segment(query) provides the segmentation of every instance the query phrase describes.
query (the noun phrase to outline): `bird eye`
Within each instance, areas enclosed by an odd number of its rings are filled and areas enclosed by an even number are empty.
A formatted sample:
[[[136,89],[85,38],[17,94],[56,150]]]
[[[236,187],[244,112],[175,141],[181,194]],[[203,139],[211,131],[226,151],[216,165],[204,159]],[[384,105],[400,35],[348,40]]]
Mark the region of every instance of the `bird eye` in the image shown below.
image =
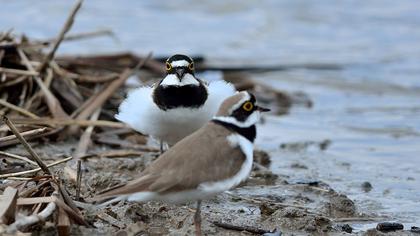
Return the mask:
[[[188,67],[190,70],[194,70],[194,63],[192,63],[194,62],[190,63]]]
[[[247,102],[241,107],[246,111],[251,111],[253,108],[254,107],[252,103],[251,102]]]
[[[170,63],[168,62],[166,62],[166,70],[168,71],[172,69],[172,67]]]

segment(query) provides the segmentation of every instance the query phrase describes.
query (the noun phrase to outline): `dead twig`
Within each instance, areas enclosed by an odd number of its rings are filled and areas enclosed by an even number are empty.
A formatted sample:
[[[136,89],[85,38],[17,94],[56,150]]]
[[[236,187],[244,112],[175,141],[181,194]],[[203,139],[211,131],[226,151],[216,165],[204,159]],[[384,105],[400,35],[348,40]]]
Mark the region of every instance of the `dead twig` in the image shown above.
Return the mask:
[[[150,52],[147,57],[143,59],[132,69],[125,69],[122,73],[119,78],[113,81],[94,99],[91,104],[90,104],[78,115],[76,119],[87,119],[97,108],[102,106],[105,102],[119,87],[123,85],[126,80],[137,70],[143,66],[150,59],[152,55]]]
[[[45,70],[51,60],[53,59],[56,52],[60,44],[64,38],[65,34],[69,31],[73,24],[76,14],[81,7],[83,0],[79,0],[75,5],[71,11],[70,14],[67,19],[56,40],[55,41],[51,50],[47,55],[41,65],[39,66],[38,70],[41,74]]]
[[[57,98],[53,94],[41,80],[40,78],[36,77],[34,77],[34,78],[44,95],[46,102],[51,113],[54,117],[55,118],[69,118],[68,114],[64,111],[59,102]],[[51,73],[49,69],[47,75],[47,76],[51,76],[52,79],[52,71]]]
[[[35,214],[18,219],[12,224],[8,226],[6,232],[10,234],[14,233],[18,230],[34,224],[40,221],[45,221],[56,209],[56,205],[53,201],[47,204],[47,205],[40,213],[36,214]]]
[[[82,178],[82,170],[81,166],[82,160],[78,159],[80,160],[77,160],[77,171],[76,192],[76,201],[79,201],[80,197],[81,180]]]
[[[27,162],[33,165],[38,166],[38,164],[37,163],[33,161],[28,159],[28,158],[14,154],[5,152],[4,151],[0,151],[0,155],[8,157],[13,158]]]
[[[35,169],[24,171],[13,173],[6,174],[0,175],[0,178],[16,177],[17,176],[28,174],[35,173],[41,170],[41,168],[37,168]],[[56,161],[45,166],[46,168],[54,166],[68,161],[72,159],[72,157],[68,157],[61,160]]]
[[[4,72],[1,76],[0,80],[1,84],[0,85],[0,89],[15,85],[21,83],[26,80],[28,80],[28,77],[25,75],[23,75],[17,78],[12,80],[8,80],[4,81],[6,77],[6,75]]]
[[[92,157],[111,158],[115,158],[134,157],[141,157],[148,152],[139,151],[135,150],[110,150],[112,151],[107,151],[99,153],[95,153],[90,155],[86,155],[80,158],[86,159]]]
[[[126,226],[125,224],[119,221],[113,217],[108,214],[104,212],[97,214],[96,216],[100,219],[109,223],[113,226],[118,228],[121,229],[125,228]]]
[[[103,36],[115,36],[114,32],[111,30],[105,29],[101,29],[103,30],[99,30],[90,32],[86,32],[76,33],[69,35],[65,36],[62,41],[70,41],[83,39],[88,38],[98,37]],[[54,42],[58,39],[54,38],[50,38],[52,39],[46,39],[39,43],[43,44],[49,44]]]
[[[28,117],[36,119],[40,118],[40,117],[26,110],[8,102],[6,100],[0,99],[0,105],[1,105],[15,111]]]
[[[46,174],[51,175],[51,173],[47,166],[43,162],[38,155],[27,142],[21,135],[12,122],[5,116],[3,116],[3,121],[10,129],[14,134],[20,141],[25,148],[30,154],[31,155],[33,160],[37,163],[44,172]]]
[[[56,198],[54,200],[55,203],[67,213],[69,217],[77,223],[83,225],[88,226],[88,223],[85,221],[75,205],[74,206],[76,210],[73,209],[73,207],[67,206],[68,202],[65,203],[64,201],[55,196],[52,197]],[[72,202],[73,204],[75,203],[73,202]]]
[[[213,224],[219,227],[230,230],[241,231],[245,231],[256,234],[261,235],[268,233],[273,233],[272,231],[261,229],[256,227],[248,226],[240,226],[226,223],[222,222],[214,221]]]
[[[91,141],[91,137],[93,130],[95,126],[93,125],[89,125],[84,132],[81,137],[78,145],[74,155],[76,159],[78,159],[86,154],[88,147]],[[90,119],[90,121],[94,121],[98,120],[101,110],[101,108],[98,108],[93,114]]]
[[[126,185],[126,183],[122,183],[115,185],[101,191],[96,194],[99,195],[100,195],[107,192],[112,190]]]
[[[104,120],[90,121],[92,120],[86,120],[64,119],[30,119],[18,118],[14,118],[14,123],[16,124],[35,125],[52,126],[50,125],[57,126],[65,126],[76,125],[81,127],[96,126],[115,128],[127,128],[128,126],[122,123]]]
[[[46,203],[53,202],[55,199],[53,197],[49,196],[45,197],[38,197],[22,198],[18,198],[17,201],[17,205],[32,205],[42,203]]]
[[[44,127],[42,128],[40,128],[27,131],[20,133],[23,137],[35,135],[42,133],[48,128]],[[0,138],[0,142],[4,142],[14,140],[18,138],[14,135],[10,135],[8,136],[2,137]]]
[[[58,235],[61,236],[69,236],[70,234],[70,229],[71,223],[69,218],[65,210],[59,207],[58,210],[56,228],[57,226]]]
[[[49,85],[48,85],[44,84],[40,78],[36,76],[34,78],[41,90],[44,95],[44,98],[52,115],[56,118],[69,118],[69,117],[63,109],[60,104],[58,100],[52,93],[48,88]],[[35,70],[30,63],[29,60],[25,54],[22,50],[18,50],[18,53],[21,59],[29,71],[35,71]],[[53,74],[51,70],[47,70],[47,76],[45,80],[47,84],[51,82],[53,78]],[[36,97],[39,92],[33,96]]]
[[[38,72],[34,72],[25,70],[15,69],[0,67],[0,73],[4,73],[20,75],[33,76],[38,76],[39,74]]]
[[[93,125],[89,125],[82,135],[77,148],[74,154],[77,162],[79,161],[81,156],[85,155],[86,152],[91,141],[91,137],[94,127]],[[77,175],[72,167],[72,163],[68,163],[65,168],[64,170],[65,172],[68,176],[71,181],[75,182],[78,180]],[[92,116],[91,115],[90,121],[96,121],[99,117],[102,108],[98,108]]]
[[[15,220],[15,216],[16,206],[18,194],[18,190],[14,188],[8,186],[4,191],[0,202],[0,223],[7,224],[7,225],[13,223]]]

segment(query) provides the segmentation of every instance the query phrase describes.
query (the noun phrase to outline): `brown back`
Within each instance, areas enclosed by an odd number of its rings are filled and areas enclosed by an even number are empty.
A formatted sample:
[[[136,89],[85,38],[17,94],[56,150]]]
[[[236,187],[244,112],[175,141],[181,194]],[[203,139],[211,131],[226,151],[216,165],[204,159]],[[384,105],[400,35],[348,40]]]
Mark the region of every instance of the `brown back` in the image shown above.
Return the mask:
[[[231,131],[220,125],[209,122],[208,124],[182,140],[163,154],[154,162],[149,165],[141,174],[138,178],[124,186],[110,191],[99,197],[107,197],[144,191],[150,191],[160,193],[168,193],[174,191],[179,191],[197,188],[201,183],[206,182],[220,181],[231,177],[237,173],[242,165],[246,158],[239,147],[232,148],[225,137],[233,133]]]

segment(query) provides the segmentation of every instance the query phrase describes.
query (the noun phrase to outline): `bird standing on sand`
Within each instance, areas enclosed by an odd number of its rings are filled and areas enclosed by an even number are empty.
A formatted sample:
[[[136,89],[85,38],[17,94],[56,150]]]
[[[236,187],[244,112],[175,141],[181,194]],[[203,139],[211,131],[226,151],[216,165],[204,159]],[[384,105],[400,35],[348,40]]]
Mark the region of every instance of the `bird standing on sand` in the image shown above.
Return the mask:
[[[137,131],[151,136],[172,145],[201,127],[214,116],[218,108],[224,99],[234,94],[235,90],[234,86],[224,81],[217,81],[207,84],[195,77],[194,73],[195,69],[193,60],[189,57],[184,55],[176,54],[167,59],[166,64],[166,77],[152,87],[141,87],[130,92],[119,108],[119,112],[116,116],[117,119],[127,124]]]
[[[100,195],[95,199],[102,200],[108,200],[104,205],[123,200],[145,202],[154,200],[175,203],[181,203],[191,201],[197,201],[197,207],[194,219],[197,235],[201,235],[201,216],[200,212],[201,200],[205,199],[232,188],[236,186],[248,177],[252,168],[253,158],[253,142],[256,136],[256,124],[259,120],[260,112],[268,111],[268,109],[257,106],[255,96],[244,91],[227,98],[221,105],[217,113],[210,122],[173,146],[152,163],[134,180],[123,186]]]

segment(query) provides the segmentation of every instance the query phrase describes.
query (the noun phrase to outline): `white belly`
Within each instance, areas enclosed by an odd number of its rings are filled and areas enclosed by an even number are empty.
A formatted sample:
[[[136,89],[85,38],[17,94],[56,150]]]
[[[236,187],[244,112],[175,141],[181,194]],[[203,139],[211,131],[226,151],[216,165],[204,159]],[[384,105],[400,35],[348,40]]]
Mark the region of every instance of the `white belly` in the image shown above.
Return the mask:
[[[117,119],[129,125],[134,129],[144,134],[147,134],[164,141],[172,145],[201,127],[214,116],[224,99],[234,94],[234,86],[223,81],[214,81],[208,87],[208,97],[205,103],[202,107],[196,109],[184,108],[177,108],[164,111],[159,109],[153,102],[152,95],[153,91],[151,87],[140,87],[130,92],[119,108],[119,112],[116,116]]]

